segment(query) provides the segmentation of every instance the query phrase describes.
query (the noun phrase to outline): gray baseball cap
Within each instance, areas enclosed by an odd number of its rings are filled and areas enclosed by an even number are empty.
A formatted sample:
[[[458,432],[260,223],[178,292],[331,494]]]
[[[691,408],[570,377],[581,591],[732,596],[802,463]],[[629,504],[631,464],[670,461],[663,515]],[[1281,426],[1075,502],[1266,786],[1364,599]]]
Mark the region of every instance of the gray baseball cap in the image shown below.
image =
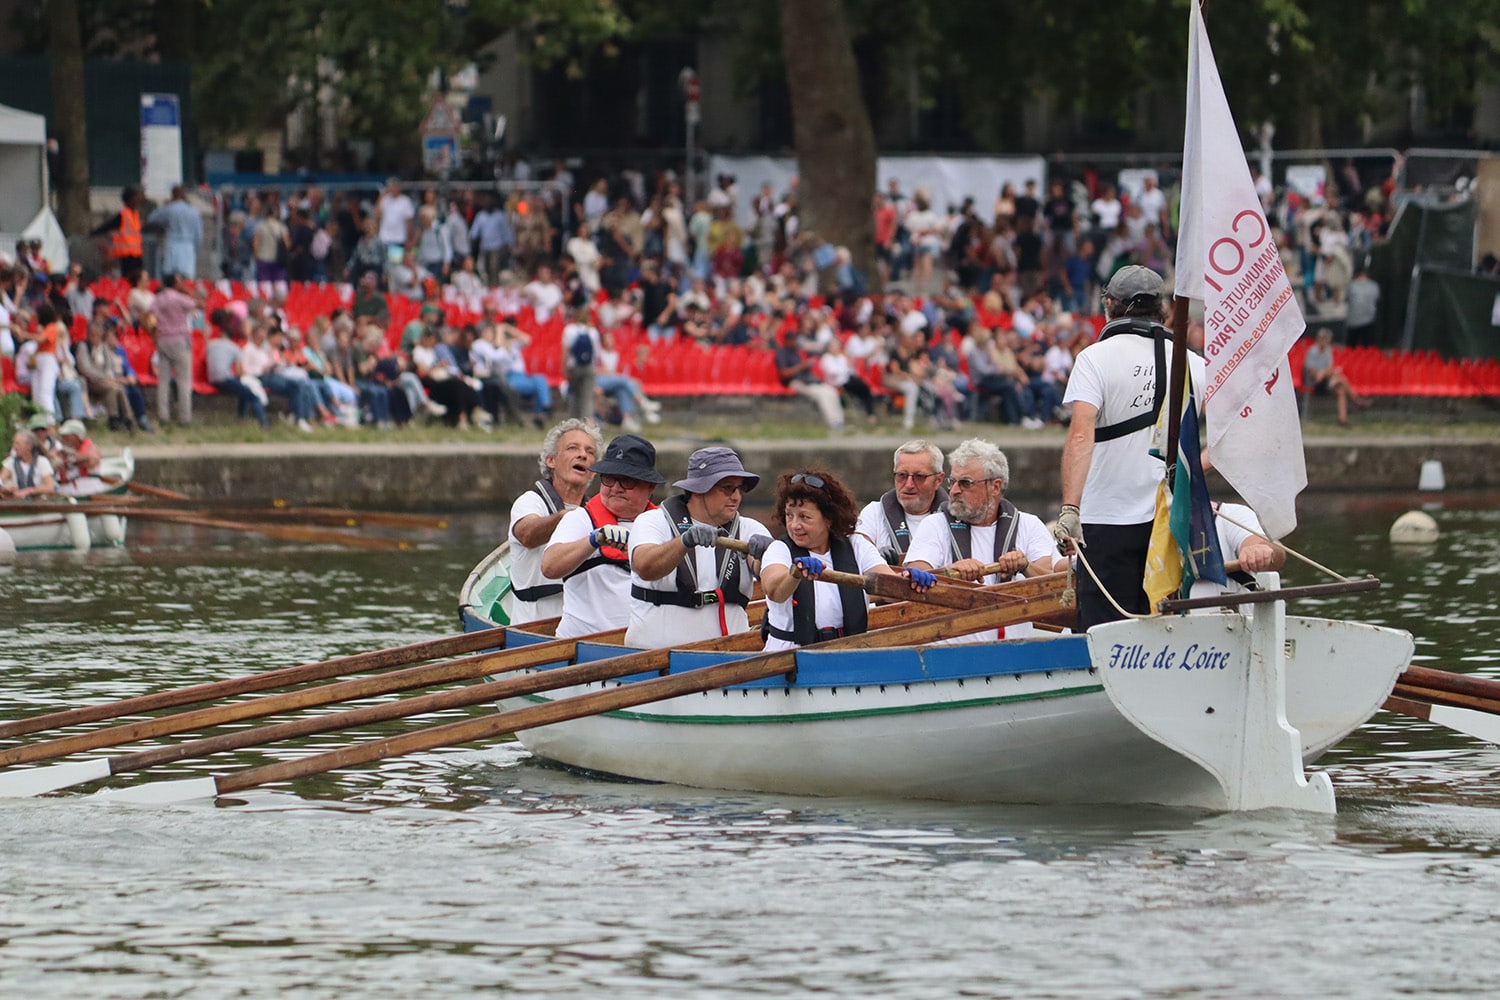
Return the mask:
[[[745,493],[753,490],[760,481],[760,477],[746,471],[737,453],[730,448],[723,446],[711,446],[696,450],[689,456],[687,477],[675,482],[673,486],[695,494],[707,493],[724,478],[738,475],[743,481]]]
[[[1115,273],[1106,287],[1106,295],[1117,302],[1128,303],[1144,297],[1160,300],[1165,294],[1164,280],[1155,271],[1140,265],[1128,265]]]

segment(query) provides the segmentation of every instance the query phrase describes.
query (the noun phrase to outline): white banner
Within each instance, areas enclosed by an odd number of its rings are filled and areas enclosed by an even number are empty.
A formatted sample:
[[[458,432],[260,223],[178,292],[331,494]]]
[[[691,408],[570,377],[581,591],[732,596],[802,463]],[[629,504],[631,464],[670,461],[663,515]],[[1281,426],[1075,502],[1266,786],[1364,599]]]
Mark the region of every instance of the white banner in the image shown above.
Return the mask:
[[[1296,397],[1287,353],[1306,328],[1249,173],[1245,155],[1218,73],[1198,4],[1191,4],[1181,222],[1176,265],[1176,295],[1203,300],[1208,384],[1205,393],[1210,461],[1256,512],[1270,537],[1280,538],[1296,527],[1295,497],[1307,484]]]
[[[173,94],[141,94],[141,167],[142,187],[147,198],[161,202],[169,197],[172,187],[183,182],[182,139],[179,98]]]
[[[880,156],[877,161],[877,189],[884,193],[891,178],[899,180],[901,191],[908,197],[921,187],[931,195],[933,209],[941,214],[949,204],[959,206],[966,197],[973,197],[977,213],[985,220],[992,219],[994,203],[1004,183],[1010,182],[1019,196],[1027,179],[1037,181],[1037,197],[1044,200],[1047,187],[1046,160],[1038,156],[1002,157],[904,156]],[[799,171],[794,157],[741,156],[715,156],[710,161],[710,183],[722,174],[734,175],[740,196],[735,215],[742,226],[749,227],[754,221],[753,201],[765,183],[771,183],[773,196],[779,198]]]

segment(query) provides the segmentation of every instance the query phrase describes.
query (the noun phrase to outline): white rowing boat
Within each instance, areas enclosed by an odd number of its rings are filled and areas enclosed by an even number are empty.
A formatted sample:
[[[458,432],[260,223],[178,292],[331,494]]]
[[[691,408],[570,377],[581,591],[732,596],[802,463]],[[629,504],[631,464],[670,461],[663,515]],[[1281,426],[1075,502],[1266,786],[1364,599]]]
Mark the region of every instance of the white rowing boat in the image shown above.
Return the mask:
[[[1375,714],[1411,657],[1410,634],[1367,625],[1286,615],[1280,602],[1219,614],[1156,618],[1097,627],[1088,637],[1062,635],[970,645],[797,653],[796,673],[521,732],[518,737],[532,753],[567,766],[643,780],[778,793],[1018,803],[1153,803],[1221,810],[1279,806],[1332,812],[1334,800],[1326,774],[1305,778],[1303,769]],[[467,580],[459,602],[466,631],[500,624],[490,616],[508,583],[504,546],[486,557]],[[652,675],[567,688],[500,704],[509,709],[630,683]],[[746,653],[673,652],[671,672],[699,669]],[[618,656],[621,647],[583,643],[579,662]],[[510,629],[508,645],[544,640]],[[1274,707],[1284,688],[1284,718]]]
[[[118,547],[124,545],[128,519],[123,515],[111,514],[97,515],[80,510],[75,513],[23,513],[5,514],[0,503],[0,526],[11,538],[17,551],[60,550],[86,551],[92,547]],[[90,499],[125,495],[134,472],[134,458],[128,447],[119,455],[102,458],[98,477],[81,492],[70,495],[70,499],[81,506]]]

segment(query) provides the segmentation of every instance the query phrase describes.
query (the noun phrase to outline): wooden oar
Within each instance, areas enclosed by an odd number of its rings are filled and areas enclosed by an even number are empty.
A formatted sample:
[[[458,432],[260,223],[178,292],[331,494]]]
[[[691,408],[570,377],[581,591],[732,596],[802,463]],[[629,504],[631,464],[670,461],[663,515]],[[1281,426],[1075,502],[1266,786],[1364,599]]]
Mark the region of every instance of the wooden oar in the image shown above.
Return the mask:
[[[748,554],[749,547],[747,542],[736,538],[720,538],[715,541],[718,547],[737,552]],[[947,567],[934,571],[938,577],[960,583],[971,583],[958,577]],[[997,562],[984,565],[983,575],[987,576],[999,572],[1002,566]]]
[[[1399,683],[1470,695],[1477,698],[1487,698],[1500,701],[1500,681],[1451,671],[1414,665],[1408,667],[1398,679]]]
[[[417,730],[397,736],[221,776],[151,784],[109,794],[120,800],[162,803],[227,794],[395,756],[468,743],[684,695],[694,694],[786,673],[796,667],[796,650],[750,656],[742,659],[477,718]],[[957,634],[1003,627],[1025,619],[1043,600],[941,616],[922,622],[837,639],[817,645],[819,649],[856,649],[898,644],[918,644]],[[612,668],[610,660],[547,671],[575,684],[603,678]],[[643,662],[665,664],[670,650],[653,650],[641,655],[649,658]],[[636,666],[640,661],[632,661],[631,672],[645,672]]]
[[[358,510],[321,507],[307,507],[292,505],[283,500],[273,500],[272,505],[277,512],[290,516],[325,518],[332,520],[341,519],[353,527],[355,523],[398,527],[444,529],[450,526],[448,518],[442,516],[408,513]]]
[[[20,797],[36,795],[159,764],[275,742],[287,739],[465,706],[493,699],[490,695],[473,698],[482,685],[397,701],[339,713],[313,716],[273,725],[253,728],[114,757],[15,770],[0,774],[0,797]],[[949,613],[947,609],[908,604],[891,604],[870,612],[870,629],[886,628]],[[733,636],[707,640],[677,648],[690,649],[758,650],[762,642],[757,629]],[[632,663],[619,657],[622,675],[652,668],[646,659]],[[492,642],[499,640],[491,629]],[[484,673],[500,672],[492,667]]]
[[[573,658],[579,641],[618,642],[625,630],[619,629],[574,639],[561,639],[404,669],[235,702],[216,705],[0,750],[0,766],[4,767],[53,759],[85,751],[178,733],[200,731],[214,727],[344,701],[349,701],[447,683]]]
[[[140,509],[132,508],[128,515],[137,518],[241,532],[259,534],[284,540],[321,544],[333,544],[362,548],[399,551],[413,549],[413,543],[404,540],[371,537],[312,527],[235,521],[209,517],[185,511]]]
[[[184,494],[164,488],[151,486],[131,480],[123,480],[117,477],[111,477],[101,476],[100,479],[107,484],[117,486],[123,482],[129,492],[161,499],[180,501],[190,501],[194,499]]]
[[[402,646],[355,654],[144,695],[107,703],[66,710],[0,723],[0,740],[41,732],[119,718],[347,675],[372,672],[421,661],[461,655],[504,644],[506,627],[453,635]],[[528,628],[557,624],[556,618],[528,624]]]
[[[1434,703],[1395,695],[1388,697],[1383,706],[1386,710],[1443,726],[1490,743],[1500,744],[1500,718],[1494,712]]]

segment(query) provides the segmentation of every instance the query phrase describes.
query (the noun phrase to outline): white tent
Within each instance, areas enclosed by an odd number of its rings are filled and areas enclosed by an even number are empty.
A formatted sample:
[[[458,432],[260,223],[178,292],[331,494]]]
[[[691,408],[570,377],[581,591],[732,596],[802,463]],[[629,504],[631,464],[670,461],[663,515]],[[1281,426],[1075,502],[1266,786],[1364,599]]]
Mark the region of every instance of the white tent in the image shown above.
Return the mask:
[[[46,158],[46,124],[43,116],[0,105],[0,190],[5,194],[0,199],[0,252],[11,256],[17,240],[23,237],[42,239],[44,255],[56,271],[65,269],[69,260],[67,240],[50,208]]]

